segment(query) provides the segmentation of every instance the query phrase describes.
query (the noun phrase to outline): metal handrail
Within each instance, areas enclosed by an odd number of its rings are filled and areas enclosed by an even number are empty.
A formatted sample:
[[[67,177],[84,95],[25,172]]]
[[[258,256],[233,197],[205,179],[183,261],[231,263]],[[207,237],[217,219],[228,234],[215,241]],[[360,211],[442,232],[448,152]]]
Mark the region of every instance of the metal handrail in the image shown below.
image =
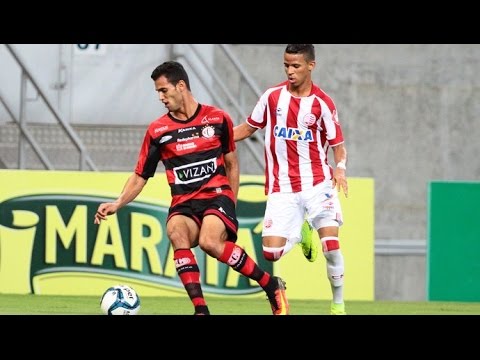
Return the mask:
[[[22,78],[25,74],[48,108],[59,124],[60,124],[67,135],[76,147],[80,154],[80,170],[85,170],[85,163],[89,166],[91,170],[98,171],[98,169],[89,155],[83,143],[69,123],[64,120],[53,106],[47,95],[42,90],[30,71],[26,67],[25,63],[9,44],[5,44],[7,49],[20,67],[22,72]],[[20,125],[19,128],[22,134],[30,143],[37,154],[44,162],[44,164],[49,163],[49,161],[45,162],[46,156],[39,150],[40,148],[33,140],[32,135],[25,131],[26,127],[21,125],[21,119],[19,120],[12,116],[12,112],[5,108],[16,122]],[[21,105],[25,101],[22,94]],[[5,103],[2,99],[2,102],[5,106]]]
[[[54,166],[51,163],[48,158],[34,138],[27,127],[17,119],[13,112],[5,101],[0,90],[0,101],[4,106],[10,116],[18,125],[20,130],[23,134],[34,150],[44,165],[48,170],[54,170]]]

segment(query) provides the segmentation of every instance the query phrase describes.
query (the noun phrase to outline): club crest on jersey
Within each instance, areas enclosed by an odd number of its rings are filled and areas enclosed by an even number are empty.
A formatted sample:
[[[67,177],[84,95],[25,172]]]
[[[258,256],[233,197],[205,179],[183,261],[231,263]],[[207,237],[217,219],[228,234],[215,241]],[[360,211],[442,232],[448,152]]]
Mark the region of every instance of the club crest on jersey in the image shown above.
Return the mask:
[[[215,130],[213,126],[204,126],[201,131],[204,138],[212,138],[215,134]]]
[[[274,135],[275,137],[287,140],[300,141],[313,142],[313,134],[310,129],[304,130],[296,128],[288,128],[276,125],[274,128]]]
[[[175,176],[175,184],[186,184],[194,182],[200,181],[209,177],[216,171],[217,167],[217,159],[215,158],[210,159],[181,166],[172,169]]]
[[[308,114],[306,114],[303,119],[304,124],[308,127],[313,125],[316,121],[317,120],[314,114],[310,113]]]

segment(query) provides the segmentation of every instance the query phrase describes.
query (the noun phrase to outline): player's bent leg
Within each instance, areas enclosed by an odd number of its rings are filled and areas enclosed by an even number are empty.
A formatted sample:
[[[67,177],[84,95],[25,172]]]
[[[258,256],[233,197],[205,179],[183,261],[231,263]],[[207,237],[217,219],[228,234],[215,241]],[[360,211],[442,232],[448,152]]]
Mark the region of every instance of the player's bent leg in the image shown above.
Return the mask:
[[[271,261],[276,261],[280,259],[284,253],[284,248],[286,247],[269,247],[263,246],[263,255],[266,260]]]
[[[294,246],[295,242],[292,243],[290,240],[285,237],[280,236],[262,236],[262,243],[263,255],[266,260],[271,261],[276,261],[287,254]],[[298,241],[298,237],[296,240]]]

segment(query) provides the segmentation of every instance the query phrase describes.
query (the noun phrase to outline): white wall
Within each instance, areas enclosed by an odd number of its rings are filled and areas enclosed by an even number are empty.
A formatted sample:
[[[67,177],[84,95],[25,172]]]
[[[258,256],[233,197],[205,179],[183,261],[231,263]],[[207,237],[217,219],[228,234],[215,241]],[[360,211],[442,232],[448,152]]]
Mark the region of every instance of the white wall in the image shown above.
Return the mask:
[[[159,101],[150,76],[155,67],[167,60],[172,60],[172,54],[183,54],[183,46],[173,44],[18,44],[12,46],[61,116],[72,124],[85,124],[130,125],[147,124],[165,112],[165,108]],[[20,95],[20,70],[7,50],[3,45],[0,49],[0,92],[8,102],[9,106],[15,110],[15,115],[19,117]],[[27,93],[29,100],[25,109],[26,121],[34,123],[54,123],[54,118],[33,87],[29,84]],[[181,61],[189,73],[192,90],[198,101],[211,103],[211,99],[203,87],[208,86],[209,80],[201,82],[186,63]],[[213,45],[195,45],[209,63],[213,62]],[[0,122],[11,121],[4,109],[0,106]],[[195,58],[187,58],[194,64],[199,64]]]

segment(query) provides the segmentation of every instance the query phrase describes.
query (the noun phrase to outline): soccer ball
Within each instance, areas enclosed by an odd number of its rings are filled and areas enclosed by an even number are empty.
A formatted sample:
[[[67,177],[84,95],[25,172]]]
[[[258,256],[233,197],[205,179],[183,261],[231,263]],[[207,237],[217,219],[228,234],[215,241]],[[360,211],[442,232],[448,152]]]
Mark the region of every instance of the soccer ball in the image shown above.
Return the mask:
[[[100,302],[100,306],[103,313],[107,315],[134,315],[138,314],[140,307],[140,299],[138,295],[134,289],[129,286],[125,285],[116,285],[107,289],[102,296]]]

